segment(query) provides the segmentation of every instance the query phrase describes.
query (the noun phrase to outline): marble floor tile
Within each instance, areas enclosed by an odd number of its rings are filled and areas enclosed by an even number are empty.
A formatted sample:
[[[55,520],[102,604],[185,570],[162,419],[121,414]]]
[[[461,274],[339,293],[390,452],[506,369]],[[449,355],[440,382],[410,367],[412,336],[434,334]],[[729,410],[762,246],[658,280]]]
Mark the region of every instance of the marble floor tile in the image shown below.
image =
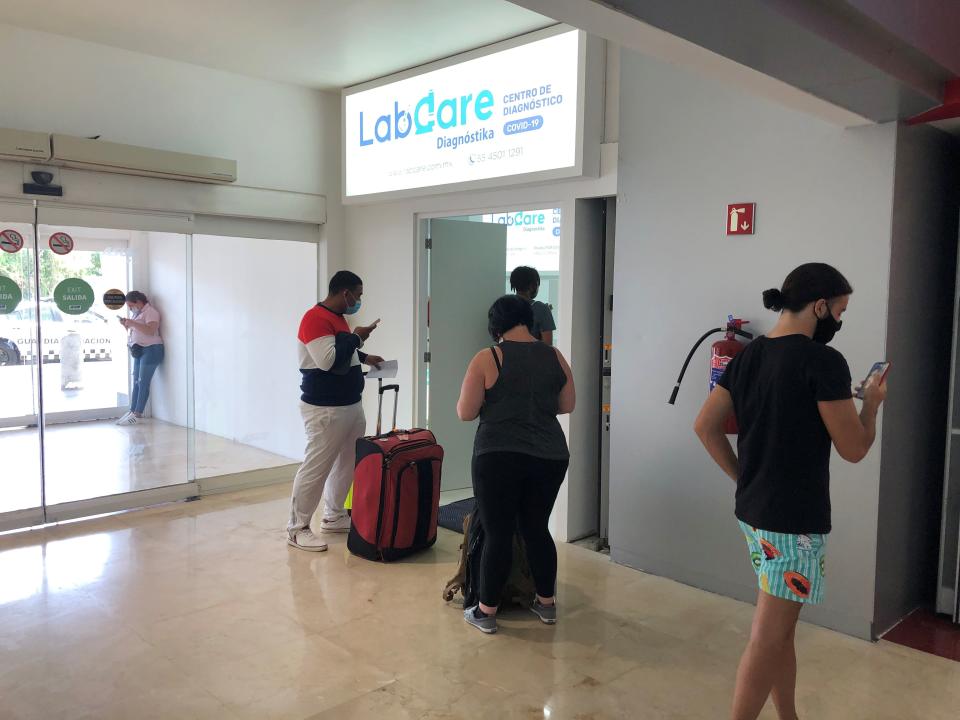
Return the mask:
[[[751,606],[611,564],[608,557],[571,545],[559,546],[559,624],[548,628],[522,607],[503,612],[497,636],[484,635],[464,624],[460,602],[443,602],[441,590],[458,565],[460,536],[443,530],[434,549],[406,561],[384,566],[348,554],[345,535],[330,535],[327,553],[306,553],[287,546],[284,532],[289,486],[273,486],[0,537],[0,718],[14,720],[241,719],[316,720],[618,719],[683,720],[727,717],[737,663],[750,628]],[[798,697],[802,717],[824,720],[956,720],[960,706],[960,664],[887,642],[871,644],[803,623],[798,630],[800,673]],[[776,718],[769,704],[761,718]]]

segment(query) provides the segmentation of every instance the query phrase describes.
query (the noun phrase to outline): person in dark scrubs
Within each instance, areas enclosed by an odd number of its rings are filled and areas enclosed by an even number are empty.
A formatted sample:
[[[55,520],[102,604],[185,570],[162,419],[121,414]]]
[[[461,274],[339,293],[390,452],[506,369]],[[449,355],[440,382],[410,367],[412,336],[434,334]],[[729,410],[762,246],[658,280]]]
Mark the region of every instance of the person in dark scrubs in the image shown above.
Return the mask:
[[[533,311],[533,325],[530,331],[534,337],[548,345],[553,345],[553,332],[557,329],[551,307],[547,304],[536,300],[541,282],[540,275],[536,269],[528,266],[519,266],[512,271],[510,278],[511,288],[517,295],[530,303]]]

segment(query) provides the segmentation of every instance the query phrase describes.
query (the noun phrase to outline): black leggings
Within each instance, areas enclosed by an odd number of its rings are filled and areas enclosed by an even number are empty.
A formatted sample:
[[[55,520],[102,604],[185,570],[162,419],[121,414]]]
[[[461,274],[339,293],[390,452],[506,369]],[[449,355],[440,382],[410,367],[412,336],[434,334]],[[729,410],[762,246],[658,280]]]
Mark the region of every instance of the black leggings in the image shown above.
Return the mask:
[[[556,547],[548,529],[548,521],[568,467],[568,461],[547,460],[520,453],[495,452],[474,457],[472,467],[474,492],[485,537],[481,561],[479,591],[480,602],[496,608],[511,570],[514,533],[518,527],[525,543],[526,552],[538,595],[545,598],[554,597],[557,569]]]

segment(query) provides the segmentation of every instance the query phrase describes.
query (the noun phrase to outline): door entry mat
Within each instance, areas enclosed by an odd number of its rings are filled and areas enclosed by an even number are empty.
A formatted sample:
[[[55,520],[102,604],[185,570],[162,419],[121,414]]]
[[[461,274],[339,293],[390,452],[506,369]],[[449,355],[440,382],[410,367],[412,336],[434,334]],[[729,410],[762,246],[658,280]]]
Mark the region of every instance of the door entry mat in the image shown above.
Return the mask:
[[[475,498],[468,498],[463,500],[457,501],[440,507],[439,511],[438,524],[444,528],[462,534],[463,530],[463,522],[466,515],[474,511],[475,503]]]

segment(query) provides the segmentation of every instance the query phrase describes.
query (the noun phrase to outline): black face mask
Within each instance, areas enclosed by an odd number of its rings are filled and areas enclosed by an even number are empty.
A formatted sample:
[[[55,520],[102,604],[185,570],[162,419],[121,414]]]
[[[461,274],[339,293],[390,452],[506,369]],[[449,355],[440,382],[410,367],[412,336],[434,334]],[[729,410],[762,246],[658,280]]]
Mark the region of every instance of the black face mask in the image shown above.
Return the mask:
[[[816,342],[823,344],[829,344],[833,339],[835,335],[841,328],[843,323],[835,319],[828,306],[828,313],[826,317],[822,319],[818,319],[814,334],[812,339]]]

